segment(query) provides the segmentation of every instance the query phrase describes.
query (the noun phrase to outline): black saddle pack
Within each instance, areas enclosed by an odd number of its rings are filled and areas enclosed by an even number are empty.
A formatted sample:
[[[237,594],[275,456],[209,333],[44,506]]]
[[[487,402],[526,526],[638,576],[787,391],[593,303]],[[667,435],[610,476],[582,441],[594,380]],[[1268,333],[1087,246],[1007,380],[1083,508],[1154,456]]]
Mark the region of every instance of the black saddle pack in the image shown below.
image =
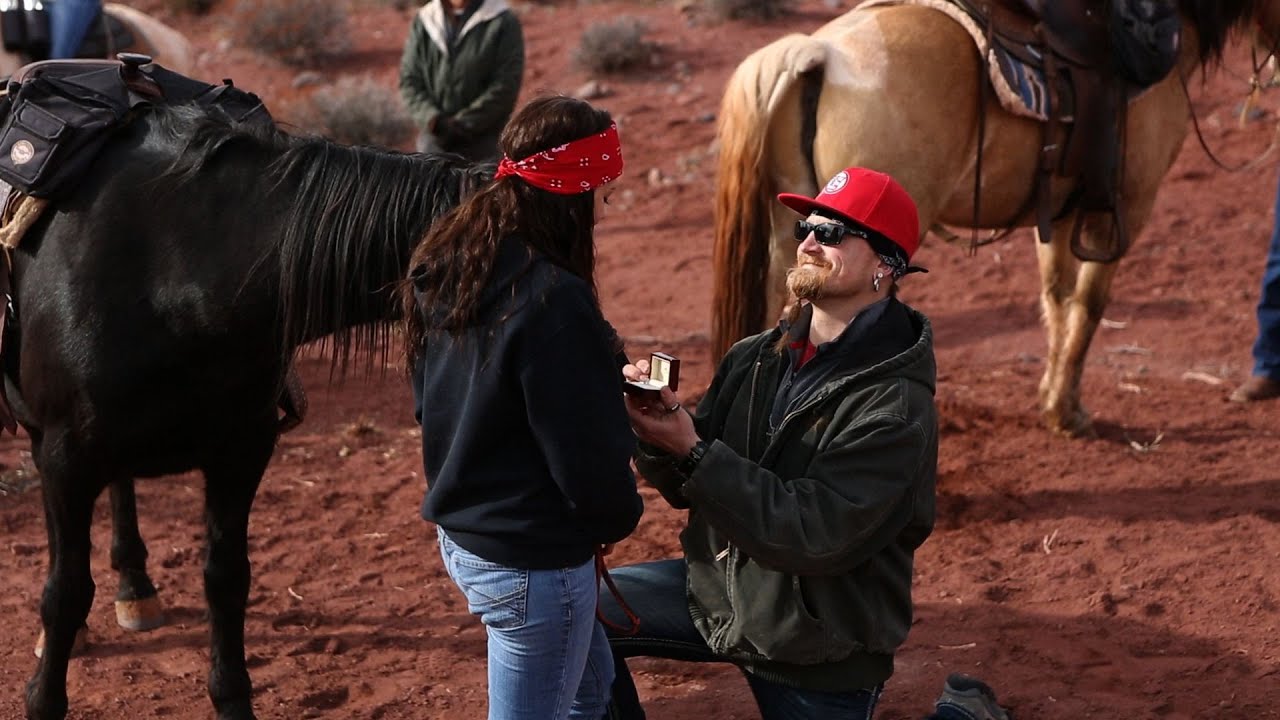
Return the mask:
[[[150,62],[146,56],[121,54],[122,60],[59,60],[36,62],[19,70],[8,82],[6,93],[0,97],[0,179],[19,191],[37,198],[54,199],[76,182],[112,135],[127,123],[134,114],[156,104],[198,103],[215,109],[234,123],[272,122],[270,114],[257,96],[235,87],[229,79],[217,86],[184,76]]]

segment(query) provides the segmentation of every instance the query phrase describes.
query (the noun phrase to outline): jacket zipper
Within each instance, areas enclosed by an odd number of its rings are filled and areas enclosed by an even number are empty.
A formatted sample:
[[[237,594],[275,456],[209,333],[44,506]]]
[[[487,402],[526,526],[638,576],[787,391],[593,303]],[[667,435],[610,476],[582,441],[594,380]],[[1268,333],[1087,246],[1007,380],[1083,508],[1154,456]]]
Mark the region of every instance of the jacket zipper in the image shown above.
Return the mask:
[[[754,368],[749,396],[747,424],[747,444],[748,452],[751,453],[753,446],[755,424],[754,419],[754,414],[756,403],[759,377],[763,363],[757,359]],[[733,547],[731,542],[726,542],[725,548],[715,555],[715,561],[719,562],[728,559],[724,570],[726,586],[731,607],[733,604],[733,587],[731,573],[733,562],[732,553]]]
[[[763,363],[761,360],[756,360],[751,383],[749,398],[747,425],[747,441],[746,445],[749,454],[754,455],[753,450],[754,431],[755,427],[754,418],[754,413],[757,399],[758,381]]]

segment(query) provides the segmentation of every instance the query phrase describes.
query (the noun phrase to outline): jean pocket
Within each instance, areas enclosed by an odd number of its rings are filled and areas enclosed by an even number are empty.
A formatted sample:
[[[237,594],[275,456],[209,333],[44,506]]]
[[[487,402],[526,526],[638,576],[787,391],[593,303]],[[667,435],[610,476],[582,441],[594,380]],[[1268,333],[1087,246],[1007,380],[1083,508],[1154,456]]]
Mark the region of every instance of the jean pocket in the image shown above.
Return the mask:
[[[524,626],[526,619],[529,574],[527,570],[511,568],[487,561],[470,554],[455,545],[449,554],[450,574],[467,599],[469,611],[478,616],[486,626],[496,629],[514,629]]]

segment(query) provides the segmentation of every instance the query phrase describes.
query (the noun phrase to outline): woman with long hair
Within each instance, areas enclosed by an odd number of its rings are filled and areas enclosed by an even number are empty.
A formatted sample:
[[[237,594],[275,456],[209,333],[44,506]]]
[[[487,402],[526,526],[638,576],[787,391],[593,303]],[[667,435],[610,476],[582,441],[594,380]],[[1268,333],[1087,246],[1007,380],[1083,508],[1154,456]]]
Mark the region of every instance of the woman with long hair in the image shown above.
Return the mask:
[[[604,201],[602,188],[622,173],[621,145],[609,114],[577,99],[552,95],[531,101],[508,124],[499,141],[504,154],[493,182],[435,223],[410,260],[410,277],[403,295],[407,349],[429,488],[422,506],[422,517],[436,524],[443,564],[488,632],[489,719],[601,718],[605,713],[614,669],[606,636],[595,615],[597,601],[596,556],[633,531],[643,510],[629,462],[636,443],[623,401],[619,338],[601,314],[594,279],[594,226]]]

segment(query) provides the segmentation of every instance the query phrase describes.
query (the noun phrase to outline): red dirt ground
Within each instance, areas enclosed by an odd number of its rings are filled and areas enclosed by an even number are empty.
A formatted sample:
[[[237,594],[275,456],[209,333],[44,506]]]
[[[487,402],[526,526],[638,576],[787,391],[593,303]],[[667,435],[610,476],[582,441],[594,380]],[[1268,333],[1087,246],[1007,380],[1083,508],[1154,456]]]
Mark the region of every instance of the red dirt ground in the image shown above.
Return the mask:
[[[986,678],[1022,719],[1280,718],[1280,575],[1280,482],[1275,403],[1244,407],[1224,401],[1229,389],[1247,375],[1255,305],[1276,182],[1274,160],[1237,175],[1215,170],[1191,137],[1161,192],[1150,226],[1123,263],[1085,374],[1084,392],[1100,433],[1096,440],[1065,440],[1038,425],[1035,391],[1044,355],[1032,237],[1021,232],[972,256],[932,239],[917,256],[932,272],[905,282],[904,297],[932,317],[937,336],[942,429],[938,529],[918,555],[918,619],[885,693],[880,719],[905,720],[926,714],[947,672],[961,670]],[[485,703],[484,633],[440,568],[432,530],[416,516],[423,488],[418,437],[399,370],[326,389],[327,364],[310,358],[301,367],[312,393],[312,414],[301,428],[283,438],[257,501],[252,524],[253,581],[246,638],[261,718],[483,718]],[[601,102],[620,118],[627,146],[629,199],[600,226],[600,285],[606,312],[637,354],[660,348],[683,357],[688,388],[707,383],[712,115],[727,75],[745,54],[787,31],[809,31],[844,10],[807,0],[797,13],[769,24],[703,25],[670,5],[619,2],[522,6],[529,50],[526,96],[542,88],[570,92],[589,78],[571,63],[572,40],[593,20],[625,13],[645,18],[658,45],[654,67],[641,79],[605,79],[614,94]],[[201,579],[200,478],[181,477],[139,485],[141,525],[171,623],[148,634],[128,634],[114,625],[106,507],[95,524],[95,573],[100,589],[89,620],[92,646],[70,666],[72,718],[211,717],[204,687],[208,658]],[[8,629],[0,639],[0,718],[20,718],[47,561],[39,494],[35,488],[0,495],[0,568],[8,590],[0,600]],[[651,718],[718,720],[757,717],[744,682],[730,668],[647,661],[634,663]],[[227,2],[206,18],[170,18],[199,44],[204,77],[232,77],[277,108],[294,108],[293,70],[227,43]],[[1279,102],[1264,95],[1264,121],[1237,128],[1233,117],[1245,90],[1248,53],[1236,47],[1194,103],[1210,144],[1233,161],[1252,157],[1267,145]],[[390,86],[410,13],[367,1],[357,14],[354,56],[321,72],[374,72]],[[612,557],[618,563],[672,556],[683,517],[646,489],[647,511],[640,528]],[[22,438],[0,441],[6,488],[32,483]],[[646,181],[654,167],[669,184]]]

